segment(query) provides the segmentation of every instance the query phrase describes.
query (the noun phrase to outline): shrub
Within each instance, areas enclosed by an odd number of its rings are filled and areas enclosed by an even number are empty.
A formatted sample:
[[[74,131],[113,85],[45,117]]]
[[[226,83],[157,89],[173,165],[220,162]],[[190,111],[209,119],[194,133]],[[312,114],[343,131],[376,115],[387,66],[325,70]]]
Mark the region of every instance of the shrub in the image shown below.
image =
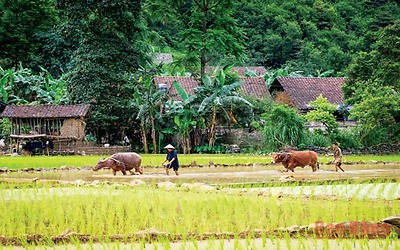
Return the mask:
[[[292,146],[296,146],[296,147],[304,141],[306,133],[306,129],[303,118],[293,109],[285,105],[277,105],[272,108],[270,112],[262,114],[262,118],[266,121],[262,127],[263,133],[266,139],[266,145],[268,150],[278,150],[289,145]]]
[[[361,146],[360,140],[360,136],[358,134],[356,130],[352,129],[348,129],[344,130],[340,130],[335,134],[330,134],[330,138],[331,142],[337,142],[339,143],[341,148],[356,148]]]
[[[196,153],[203,154],[216,154],[225,153],[226,151],[226,147],[221,145],[216,145],[212,146],[206,145],[199,145],[201,146],[197,146],[192,150]]]

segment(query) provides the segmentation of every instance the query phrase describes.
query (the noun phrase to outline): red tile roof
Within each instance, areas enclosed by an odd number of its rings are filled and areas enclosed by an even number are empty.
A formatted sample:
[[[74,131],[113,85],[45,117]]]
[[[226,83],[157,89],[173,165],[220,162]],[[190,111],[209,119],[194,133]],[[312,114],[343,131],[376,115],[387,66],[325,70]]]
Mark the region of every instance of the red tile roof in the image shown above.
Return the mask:
[[[14,118],[64,118],[79,117],[83,117],[87,116],[89,112],[90,106],[89,104],[82,104],[80,105],[17,105],[13,105],[7,106],[3,112],[2,111],[1,117]]]
[[[345,78],[327,77],[328,78],[306,77],[277,77],[272,86],[270,90],[274,90],[276,88],[280,85],[283,89],[290,97],[298,108],[303,110],[308,109],[309,102],[315,100],[321,93],[330,103],[334,104],[339,105],[344,103],[343,94],[341,87],[345,80]]]
[[[245,96],[251,96],[257,98],[271,97],[270,93],[267,88],[266,84],[263,77],[245,77],[240,80],[244,82],[241,88],[242,91]]]
[[[194,88],[198,87],[198,83],[195,78],[191,77],[186,77],[164,76],[158,76],[154,77],[154,84],[161,84],[163,83],[167,85],[167,91],[172,98],[176,101],[181,101],[181,99],[172,83],[177,80],[180,84],[185,90],[190,95],[194,94]],[[245,83],[241,86],[241,90],[245,96],[252,96],[258,98],[268,97],[271,96],[268,90],[264,81],[263,77],[244,77],[240,79]]]
[[[173,82],[175,81],[179,82],[182,87],[189,95],[193,95],[194,93],[194,88],[198,87],[198,84],[195,78],[191,77],[185,77],[165,76],[155,76],[154,79],[154,83],[158,85],[159,84],[166,84],[167,86],[167,91],[170,97],[176,101],[182,101],[182,100],[177,92],[175,87],[173,86]]]
[[[245,76],[245,75],[247,71],[251,71],[255,73],[258,76],[262,76],[266,74],[267,72],[267,71],[264,67],[260,66],[245,66],[241,67],[234,67],[232,68],[232,72],[236,72],[235,71],[240,75],[238,76]],[[214,71],[217,68],[214,66],[206,66],[205,71],[206,72]]]

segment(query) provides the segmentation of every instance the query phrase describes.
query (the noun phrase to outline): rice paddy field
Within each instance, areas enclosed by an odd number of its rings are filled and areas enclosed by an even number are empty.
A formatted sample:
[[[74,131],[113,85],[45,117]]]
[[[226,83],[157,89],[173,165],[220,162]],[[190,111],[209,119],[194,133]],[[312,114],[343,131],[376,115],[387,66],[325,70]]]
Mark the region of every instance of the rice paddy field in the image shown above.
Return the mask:
[[[280,164],[271,164],[271,156],[263,155],[179,155],[181,167],[179,176],[166,175],[161,165],[165,155],[143,155],[144,175],[123,175],[119,171],[115,177],[108,168],[95,172],[90,170],[102,156],[68,156],[0,157],[0,237],[0,249],[400,249],[400,243],[396,233],[392,232],[384,237],[368,237],[361,235],[341,237],[318,234],[312,231],[300,231],[317,223],[368,222],[379,222],[386,218],[400,214],[400,155],[376,156],[344,156],[344,172],[335,172],[329,156],[320,156],[320,169],[313,173],[310,167],[296,168],[294,173],[282,172],[283,168]]]

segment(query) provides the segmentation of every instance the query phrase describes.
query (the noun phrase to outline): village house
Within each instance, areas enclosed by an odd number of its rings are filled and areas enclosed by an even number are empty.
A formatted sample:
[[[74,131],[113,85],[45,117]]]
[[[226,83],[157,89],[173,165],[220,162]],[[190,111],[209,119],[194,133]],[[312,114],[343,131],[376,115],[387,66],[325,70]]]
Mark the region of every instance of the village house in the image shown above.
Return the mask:
[[[82,146],[85,139],[85,130],[86,124],[85,120],[90,112],[90,105],[86,104],[80,105],[12,105],[6,106],[4,110],[1,114],[1,118],[9,118],[11,122],[10,149],[11,153],[20,153],[21,146],[23,151],[28,154],[34,153],[38,151],[45,151],[49,154],[55,151],[60,152],[73,152],[77,147]]]
[[[287,104],[292,107],[296,108],[304,114],[310,110],[309,103],[315,100],[321,93],[331,104],[340,105],[344,104],[343,91],[342,93],[341,87],[345,80],[345,78],[335,77],[317,78],[319,77],[277,77],[273,82],[270,88],[270,92],[274,94],[274,100]]]
[[[273,97],[274,101],[281,103],[287,104],[287,105],[297,109],[304,114],[310,111],[309,103],[321,95],[327,99],[332,104],[337,105],[337,111],[334,115],[336,116],[337,120],[342,127],[352,126],[356,125],[354,121],[348,121],[346,117],[341,112],[340,107],[344,107],[344,101],[343,92],[341,88],[345,81],[345,77],[328,77],[324,78],[314,77],[277,77],[273,82],[269,90]],[[308,124],[311,129],[316,128],[320,128],[322,124],[310,123]]]
[[[173,87],[173,82],[178,82],[182,87],[189,95],[193,95],[195,92],[195,88],[198,87],[198,81],[193,77],[188,77],[166,76],[154,76],[154,82],[159,88],[163,89],[168,93],[168,97],[176,101],[182,101],[174,86]],[[244,83],[240,88],[244,96],[248,96],[256,98],[270,98],[271,96],[264,81],[263,77],[243,77],[239,79]]]

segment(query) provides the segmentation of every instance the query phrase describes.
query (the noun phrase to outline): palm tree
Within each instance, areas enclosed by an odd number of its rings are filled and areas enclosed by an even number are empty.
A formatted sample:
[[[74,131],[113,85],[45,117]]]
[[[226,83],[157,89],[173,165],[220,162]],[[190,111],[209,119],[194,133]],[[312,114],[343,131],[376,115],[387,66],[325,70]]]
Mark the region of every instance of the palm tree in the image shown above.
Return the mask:
[[[208,76],[207,74],[203,76],[202,81],[202,86],[197,88],[195,92],[198,97],[202,99],[198,109],[198,113],[206,113],[209,115],[208,124],[208,136],[209,146],[213,146],[215,142],[216,138],[215,134],[215,130],[217,122],[217,116],[221,111],[225,114],[227,118],[234,122],[235,120],[231,110],[227,110],[235,103],[243,103],[248,105],[252,107],[252,104],[245,99],[240,96],[240,94],[235,90],[243,84],[240,80],[233,83],[228,83],[226,80],[226,76],[223,70],[220,70],[217,76],[213,77]]]

